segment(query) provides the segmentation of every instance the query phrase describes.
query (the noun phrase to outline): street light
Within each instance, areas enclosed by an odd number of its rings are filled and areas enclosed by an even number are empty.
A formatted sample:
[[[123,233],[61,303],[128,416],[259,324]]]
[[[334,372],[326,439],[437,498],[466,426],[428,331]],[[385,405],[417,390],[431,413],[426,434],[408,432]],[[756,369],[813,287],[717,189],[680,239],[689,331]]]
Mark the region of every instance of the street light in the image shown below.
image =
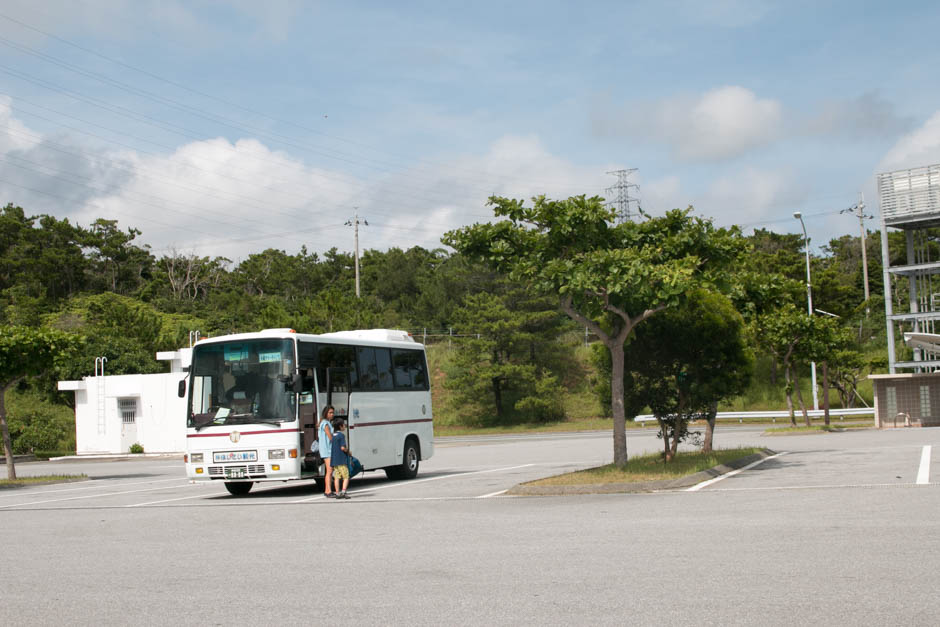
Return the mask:
[[[807,291],[808,313],[811,317],[813,313],[810,267],[810,258],[807,233],[804,221],[803,221],[801,212],[798,211],[793,213],[793,217],[799,220],[803,229],[806,265],[806,283]],[[816,374],[816,364],[814,360],[811,364],[812,386],[814,411],[819,409]]]

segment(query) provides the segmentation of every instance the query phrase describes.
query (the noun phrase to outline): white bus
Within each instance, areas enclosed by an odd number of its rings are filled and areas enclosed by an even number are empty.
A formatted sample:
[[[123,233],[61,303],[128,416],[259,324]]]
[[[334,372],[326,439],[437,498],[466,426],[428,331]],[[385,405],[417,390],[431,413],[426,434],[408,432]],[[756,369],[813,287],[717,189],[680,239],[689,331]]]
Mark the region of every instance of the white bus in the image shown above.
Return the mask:
[[[421,462],[433,456],[433,429],[429,375],[424,347],[403,331],[379,329],[341,332],[316,335],[299,334],[288,328],[202,339],[194,345],[189,373],[179,384],[179,396],[188,396],[186,470],[191,481],[222,481],[232,495],[248,494],[254,482],[315,479],[322,483],[325,468],[311,450],[317,435],[318,417],[326,406],[334,406],[335,415],[346,419],[349,451],[362,462],[364,470],[384,470],[389,478],[414,478]]]

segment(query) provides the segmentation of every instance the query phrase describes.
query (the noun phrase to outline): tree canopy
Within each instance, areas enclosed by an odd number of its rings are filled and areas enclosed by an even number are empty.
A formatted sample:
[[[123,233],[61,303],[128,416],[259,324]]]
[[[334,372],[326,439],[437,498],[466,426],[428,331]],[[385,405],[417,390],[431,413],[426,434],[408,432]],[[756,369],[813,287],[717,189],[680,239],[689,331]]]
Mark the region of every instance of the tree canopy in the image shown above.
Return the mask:
[[[610,351],[612,362],[611,402],[614,424],[614,462],[621,465],[627,462],[623,384],[624,343],[638,324],[665,308],[676,305],[695,287],[723,280],[719,270],[739,257],[745,246],[736,229],[716,229],[710,221],[693,216],[691,210],[671,210],[661,217],[615,224],[616,214],[598,197],[577,196],[555,201],[538,195],[528,207],[520,200],[492,197],[489,202],[500,222],[470,226],[446,233],[443,241],[463,254],[480,259],[536,293],[554,295],[561,309],[573,320],[593,331]]]

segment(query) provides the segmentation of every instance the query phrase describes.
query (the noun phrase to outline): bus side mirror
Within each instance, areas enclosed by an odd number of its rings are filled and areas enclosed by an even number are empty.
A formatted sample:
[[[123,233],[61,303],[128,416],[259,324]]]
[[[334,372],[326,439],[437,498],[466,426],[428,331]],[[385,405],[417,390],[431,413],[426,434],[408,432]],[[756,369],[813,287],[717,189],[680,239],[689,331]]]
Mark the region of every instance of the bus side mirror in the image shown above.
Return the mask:
[[[178,398],[184,398],[186,394],[186,382],[185,378],[180,380],[178,386]]]

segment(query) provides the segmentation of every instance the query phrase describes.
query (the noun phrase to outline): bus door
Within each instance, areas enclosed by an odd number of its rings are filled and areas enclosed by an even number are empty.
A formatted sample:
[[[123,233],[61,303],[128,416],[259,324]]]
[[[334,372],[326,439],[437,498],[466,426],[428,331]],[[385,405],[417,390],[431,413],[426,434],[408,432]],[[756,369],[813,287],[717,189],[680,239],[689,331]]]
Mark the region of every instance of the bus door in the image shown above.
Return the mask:
[[[303,446],[304,458],[312,452],[311,447],[318,437],[318,428],[319,406],[317,402],[316,388],[316,376],[313,368],[301,372],[303,379],[302,391],[298,397],[298,404],[300,421],[303,437]]]
[[[322,400],[324,404],[321,406],[332,406],[334,409],[334,415],[348,421],[350,392],[349,373],[348,368],[334,367],[330,367],[326,369],[326,395]]]

